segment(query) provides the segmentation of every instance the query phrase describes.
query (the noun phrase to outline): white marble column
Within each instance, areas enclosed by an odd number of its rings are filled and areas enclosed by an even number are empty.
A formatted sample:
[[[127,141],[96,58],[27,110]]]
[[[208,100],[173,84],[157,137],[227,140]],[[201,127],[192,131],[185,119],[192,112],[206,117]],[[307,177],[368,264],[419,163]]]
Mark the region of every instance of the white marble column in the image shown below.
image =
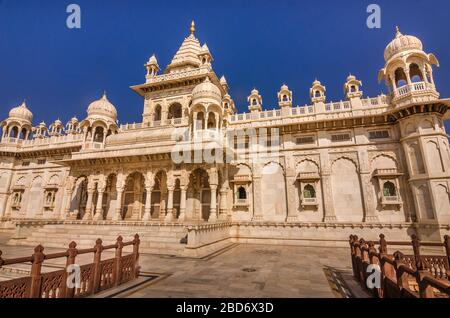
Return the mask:
[[[217,221],[217,185],[210,185],[211,198],[210,205],[210,213],[209,217],[208,222],[213,222]]]
[[[298,221],[298,215],[295,197],[298,193],[295,187],[296,177],[294,176],[289,176],[287,177],[286,178],[286,184],[287,206],[287,222],[294,222]]]
[[[329,172],[323,172],[322,175],[322,183],[323,189],[322,189],[324,205],[324,222],[336,222],[337,220],[336,215],[334,210],[333,201],[332,187],[331,178],[331,173]]]
[[[151,204],[153,187],[147,187],[146,190],[146,201],[144,210],[144,214],[142,218],[142,221],[149,221],[151,218]]]
[[[105,189],[99,189],[98,191],[98,195],[96,209],[94,217],[94,221],[103,220],[103,197]]]
[[[117,188],[117,196],[115,212],[113,216],[113,221],[117,221],[121,220],[122,201],[123,191],[124,193],[124,188],[120,187],[121,188]]]
[[[166,213],[165,220],[167,222],[171,222],[174,218],[174,214],[173,216],[174,211],[173,206],[173,200],[174,188],[172,187],[168,187],[168,200]]]
[[[63,212],[61,216],[61,219],[66,219],[70,218],[70,213],[71,203],[72,199],[73,191],[72,189],[66,189],[64,203],[65,201],[65,206]]]
[[[181,189],[180,209],[180,214],[178,219],[181,223],[182,222],[186,220],[186,200],[187,188],[186,186],[182,186]]]
[[[87,200],[85,213],[83,219],[84,220],[91,220],[92,218],[93,197],[94,191],[93,189],[92,189],[88,189],[87,192],[88,195]]]
[[[262,179],[260,175],[255,175],[253,178],[253,186],[254,192],[253,190],[254,200],[254,204],[253,211],[254,209],[253,221],[262,221],[263,219],[262,208],[261,185]]]
[[[228,206],[227,202],[228,196],[228,191],[226,188],[222,188],[220,191],[219,213],[219,220],[227,220],[228,218],[227,214],[228,210]]]

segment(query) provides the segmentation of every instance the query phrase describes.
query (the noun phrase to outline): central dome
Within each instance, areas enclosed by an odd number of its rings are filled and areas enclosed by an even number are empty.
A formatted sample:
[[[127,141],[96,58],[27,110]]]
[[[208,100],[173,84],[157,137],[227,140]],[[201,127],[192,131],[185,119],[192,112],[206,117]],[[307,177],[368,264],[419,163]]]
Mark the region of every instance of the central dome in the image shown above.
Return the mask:
[[[397,27],[397,31],[395,39],[390,42],[387,46],[384,53],[384,57],[386,62],[390,59],[395,55],[402,52],[409,50],[423,50],[423,46],[421,41],[417,37],[409,35],[403,35]]]
[[[91,103],[87,109],[88,117],[93,116],[104,116],[113,119],[114,123],[117,119],[117,111],[115,107],[108,99],[105,93],[102,97],[102,98],[98,100]]]
[[[222,102],[222,97],[221,90],[209,80],[208,76],[205,81],[194,88],[192,92],[192,101],[193,105],[200,103],[215,103],[220,106]]]
[[[21,119],[31,123],[33,118],[33,114],[32,113],[27,107],[25,102],[23,102],[22,105],[15,107],[10,110],[9,115],[10,118]]]

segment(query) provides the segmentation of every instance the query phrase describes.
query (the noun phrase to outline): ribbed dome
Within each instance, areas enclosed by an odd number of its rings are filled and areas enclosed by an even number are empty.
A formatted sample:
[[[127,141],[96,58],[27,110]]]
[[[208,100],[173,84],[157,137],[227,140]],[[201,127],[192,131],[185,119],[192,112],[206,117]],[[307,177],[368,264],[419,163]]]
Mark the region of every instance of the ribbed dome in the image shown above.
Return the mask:
[[[102,97],[102,98],[98,100],[91,103],[87,109],[88,117],[93,116],[105,116],[110,118],[114,121],[118,120],[117,119],[117,111],[115,107],[108,99],[105,93]]]
[[[395,39],[390,42],[387,46],[384,53],[384,58],[386,62],[390,59],[395,55],[402,52],[409,50],[423,50],[423,46],[421,41],[417,37],[409,35],[403,35],[397,27],[397,31]]]
[[[193,105],[201,101],[199,100],[205,100],[207,103],[206,99],[211,99],[216,102],[217,102],[218,105],[221,105],[222,97],[220,89],[210,81],[208,77],[207,77],[205,81],[194,88],[192,92],[192,99]]]
[[[25,120],[31,123],[33,118],[33,114],[32,113],[27,107],[26,103],[24,101],[20,106],[12,108],[9,113],[9,117],[12,118],[20,119]]]

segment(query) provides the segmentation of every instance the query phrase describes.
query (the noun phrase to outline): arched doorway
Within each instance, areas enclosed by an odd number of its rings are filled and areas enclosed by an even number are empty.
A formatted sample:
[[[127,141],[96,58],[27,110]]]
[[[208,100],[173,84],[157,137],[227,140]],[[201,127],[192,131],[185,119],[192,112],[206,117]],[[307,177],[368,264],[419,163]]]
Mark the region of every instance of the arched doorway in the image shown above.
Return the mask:
[[[86,210],[87,196],[87,178],[84,176],[80,176],[76,181],[75,186],[75,190],[72,197],[71,206],[70,210],[75,212],[76,217],[78,219],[82,219],[84,216]]]
[[[286,197],[286,189],[284,173],[282,167],[277,163],[273,162],[268,164],[263,168],[261,182],[262,204],[263,220],[268,221],[280,222],[285,221],[287,216]]]
[[[27,217],[31,218],[37,216],[42,215],[44,196],[44,192],[42,186],[43,179],[39,176],[38,175],[32,182],[31,187],[29,191],[28,198]]]
[[[190,176],[188,188],[188,213],[193,219],[206,221],[209,219],[210,211],[211,194],[209,182],[209,178],[208,174],[204,169],[198,168],[191,173]]]
[[[167,197],[166,199],[167,193],[167,177],[165,171],[159,171],[155,176],[153,192],[152,191],[151,214],[152,219],[159,219],[165,216]]]
[[[364,214],[361,190],[361,184],[355,163],[349,159],[345,158],[340,158],[333,163],[332,168],[332,184],[333,202],[336,216],[339,221],[352,222],[363,222]]]
[[[110,174],[107,178],[106,188],[105,191],[104,198],[103,202],[105,206],[104,211],[103,219],[111,219],[115,212],[116,211],[114,211],[117,205],[117,188],[116,190],[117,176],[114,174]]]
[[[145,205],[146,192],[145,191],[145,179],[143,175],[138,172],[134,172],[127,177],[125,185],[124,198],[121,218],[124,220],[127,219],[131,219],[136,220],[141,218],[142,216]]]

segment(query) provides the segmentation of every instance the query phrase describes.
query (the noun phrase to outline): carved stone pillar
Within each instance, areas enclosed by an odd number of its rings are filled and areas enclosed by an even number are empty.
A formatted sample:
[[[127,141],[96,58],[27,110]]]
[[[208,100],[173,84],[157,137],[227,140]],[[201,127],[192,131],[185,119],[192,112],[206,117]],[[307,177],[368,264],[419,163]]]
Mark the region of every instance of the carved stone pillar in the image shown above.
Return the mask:
[[[105,190],[104,188],[100,188],[102,189],[98,189],[98,195],[96,208],[94,218],[95,221],[102,220],[103,220],[103,197]]]
[[[144,214],[142,218],[143,221],[149,221],[151,218],[151,204],[152,196],[153,186],[149,187],[146,187],[146,201],[144,210]]]
[[[117,197],[116,204],[115,213],[113,216],[113,221],[117,221],[121,220],[122,202],[122,198],[124,190],[124,188],[122,187],[118,187],[117,190]]]
[[[174,215],[173,202],[174,188],[172,187],[168,187],[168,197],[167,210],[166,214],[165,219],[166,222],[170,222],[174,219]]]
[[[262,177],[259,175],[255,175],[253,178],[254,199],[254,204],[253,211],[254,209],[253,221],[261,221],[263,220],[262,207],[261,189],[262,187],[261,182],[262,184]]]
[[[62,219],[65,219],[70,218],[71,214],[70,216],[71,211],[70,211],[73,192],[73,190],[71,187],[70,189],[66,189],[65,198],[65,207],[62,215],[61,216]]]
[[[186,200],[187,186],[183,186],[182,188],[181,186],[181,190],[180,209],[180,214],[178,219],[181,223],[182,222],[186,220]]]
[[[378,216],[376,214],[375,206],[372,193],[371,176],[370,172],[361,172],[360,175],[361,176],[362,190],[363,199],[365,211],[365,215],[364,222],[379,222]]]
[[[227,200],[228,198],[228,189],[224,189],[223,187],[220,191],[220,195],[219,212],[219,220],[227,220],[228,218],[227,214],[228,208]]]
[[[4,217],[6,213],[6,207],[8,198],[8,194],[6,193],[1,193],[0,196],[0,219]]]
[[[209,217],[208,222],[215,222],[217,219],[217,198],[216,200],[217,194],[217,185],[210,185],[211,198],[210,205],[210,213]]]
[[[287,176],[286,178],[287,204],[287,222],[294,222],[298,221],[297,213],[295,196],[297,192],[295,188],[296,177],[294,176]]]
[[[86,208],[85,213],[83,217],[83,220],[91,220],[92,218],[92,213],[93,199],[94,189],[89,188],[87,191],[88,196],[87,199]]]
[[[323,189],[322,189],[324,204],[324,222],[336,222],[337,220],[334,209],[333,200],[332,188],[331,175],[330,171],[324,171],[322,174],[322,183]]]

